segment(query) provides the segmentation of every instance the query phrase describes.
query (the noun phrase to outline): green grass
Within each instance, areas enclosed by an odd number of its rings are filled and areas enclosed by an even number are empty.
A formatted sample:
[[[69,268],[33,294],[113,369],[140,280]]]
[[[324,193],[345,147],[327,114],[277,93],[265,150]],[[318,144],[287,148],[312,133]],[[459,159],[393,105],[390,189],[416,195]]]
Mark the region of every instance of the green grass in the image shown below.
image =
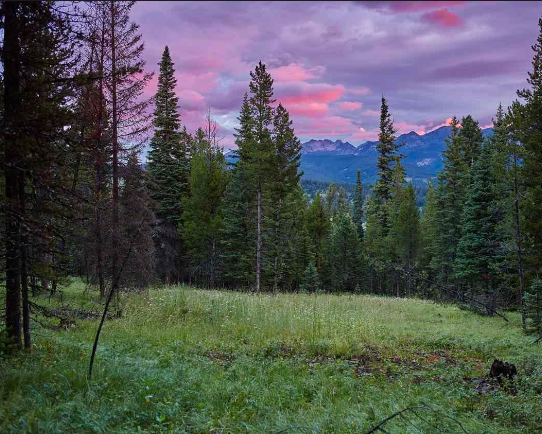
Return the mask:
[[[274,433],[294,425],[323,433],[361,433],[400,408],[425,403],[441,413],[423,413],[424,417],[449,432],[460,432],[451,419],[442,418],[442,413],[460,421],[469,433],[540,433],[542,426],[542,349],[521,333],[518,314],[508,313],[509,323],[426,301],[365,296],[289,294],[265,295],[199,290],[179,286],[154,289],[138,295],[123,296],[124,318],[105,322],[91,382],[87,381],[88,362],[98,320],[77,320],[77,326],[67,331],[35,327],[33,353],[0,361],[0,433],[139,432],[218,433]],[[512,386],[481,382],[495,357],[517,364],[519,375]],[[81,283],[74,283],[63,291],[63,303],[99,311],[95,292],[85,292]],[[390,433],[438,432],[411,416],[419,428],[395,422],[386,427]],[[40,319],[43,323],[58,324],[58,320]],[[47,297],[35,301],[48,307]],[[60,304],[57,297],[50,305]]]

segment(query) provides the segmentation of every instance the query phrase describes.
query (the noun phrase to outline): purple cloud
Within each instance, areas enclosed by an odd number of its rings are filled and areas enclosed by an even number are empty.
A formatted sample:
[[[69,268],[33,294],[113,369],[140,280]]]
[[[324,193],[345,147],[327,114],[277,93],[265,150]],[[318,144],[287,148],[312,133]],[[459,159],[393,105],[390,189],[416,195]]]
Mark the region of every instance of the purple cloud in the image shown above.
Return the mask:
[[[395,2],[138,2],[134,8],[132,19],[141,25],[148,68],[155,71],[165,44],[169,46],[175,64],[182,121],[191,131],[203,124],[206,109],[210,106],[225,135],[224,146],[233,146],[233,133],[244,93],[248,91],[249,73],[260,59],[265,63],[275,80],[275,95],[291,113],[299,137],[338,138],[355,143],[377,137],[381,94],[387,97],[394,120],[403,133],[409,128],[418,132],[426,132],[455,115],[459,117],[470,113],[484,125],[489,123],[500,101],[506,106],[514,100],[516,89],[524,87],[532,56],[530,46],[536,39],[538,32],[537,21],[542,11],[541,2],[465,2],[461,1]],[[156,91],[156,78],[146,92],[150,95]]]

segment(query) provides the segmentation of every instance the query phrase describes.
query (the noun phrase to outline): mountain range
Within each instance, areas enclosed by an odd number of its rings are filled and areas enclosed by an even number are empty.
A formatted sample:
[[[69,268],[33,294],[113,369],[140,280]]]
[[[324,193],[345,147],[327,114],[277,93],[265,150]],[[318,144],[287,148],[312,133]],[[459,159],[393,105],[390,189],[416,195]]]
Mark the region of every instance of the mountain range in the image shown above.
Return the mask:
[[[312,139],[302,144],[301,169],[304,173],[303,178],[308,180],[352,183],[356,182],[356,171],[360,169],[364,183],[371,184],[376,181],[378,152],[376,148],[378,141],[368,141],[356,146],[340,140],[333,141],[328,139],[317,140]],[[407,180],[416,183],[426,183],[438,173],[443,167],[442,151],[446,149],[445,139],[450,135],[451,126],[444,126],[421,136],[414,131],[398,136],[396,143],[402,144],[399,151],[405,157],[402,161],[407,176]],[[493,129],[489,128],[482,130],[484,137],[492,136]],[[225,155],[229,160],[233,159],[233,154],[229,153]]]

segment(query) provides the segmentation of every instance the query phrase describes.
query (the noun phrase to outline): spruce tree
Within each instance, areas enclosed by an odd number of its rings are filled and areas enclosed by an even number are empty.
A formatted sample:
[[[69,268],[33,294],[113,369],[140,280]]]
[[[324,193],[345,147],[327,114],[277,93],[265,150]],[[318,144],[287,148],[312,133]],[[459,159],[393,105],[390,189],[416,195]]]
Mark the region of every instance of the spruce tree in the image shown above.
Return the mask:
[[[389,231],[389,218],[387,206],[392,195],[393,177],[392,172],[394,167],[400,160],[401,156],[397,154],[399,146],[396,142],[395,130],[389,109],[386,99],[382,97],[379,140],[377,147],[379,154],[377,165],[379,178],[376,183],[373,190],[375,194],[375,197],[381,206],[379,213],[381,220],[380,224],[385,237]]]
[[[383,273],[386,267],[387,240],[382,224],[382,218],[383,206],[379,200],[371,194],[366,201],[366,226],[364,244],[364,250],[368,257],[370,264],[371,285],[373,290],[378,293],[382,293],[383,289],[382,281]]]
[[[157,269],[162,281],[174,281],[179,280],[181,256],[181,246],[177,228],[182,216],[181,197],[187,194],[189,169],[187,148],[188,133],[180,131],[180,116],[178,112],[178,98],[175,93],[176,80],[174,67],[168,47],[166,46],[159,64],[160,68],[157,92],[155,96],[154,127],[154,134],[151,140],[147,168],[151,176],[149,187],[150,195],[154,202],[154,210],[159,220],[155,236],[158,260]]]
[[[312,243],[312,247],[311,249],[314,254],[315,260],[315,265],[320,273],[322,269],[325,259],[325,252],[324,254],[325,243],[330,230],[330,215],[324,202],[320,194],[318,192],[315,198],[310,205],[307,212],[307,229]]]
[[[359,282],[359,275],[358,271],[361,264],[361,247],[356,228],[349,213],[348,213],[344,207],[337,212],[332,223],[330,233],[327,243],[327,258],[324,275],[327,287],[340,291],[353,291]]]
[[[425,204],[420,224],[420,234],[421,238],[420,243],[420,264],[426,272],[430,272],[438,248],[437,241],[437,220],[438,216],[437,199],[437,192],[433,182],[430,182],[428,188],[425,198]]]
[[[526,315],[524,303],[524,271],[523,246],[524,238],[520,210],[524,195],[523,165],[520,163],[524,155],[524,148],[520,141],[515,137],[515,128],[521,124],[520,116],[516,116],[518,112],[518,105],[516,101],[505,116],[501,103],[497,110],[496,117],[493,121],[493,134],[490,140],[493,151],[493,170],[496,181],[495,198],[500,214],[501,220],[498,230],[502,233],[501,240],[503,250],[512,250],[513,256],[509,258],[511,262],[515,262],[519,289],[519,295],[522,306],[522,329],[526,329]]]
[[[272,136],[273,145],[275,149],[273,158],[269,168],[269,180],[265,188],[265,192],[267,207],[266,229],[263,234],[267,244],[267,261],[271,266],[269,275],[273,275],[273,290],[277,291],[282,284],[285,271],[284,244],[288,239],[287,233],[291,226],[292,212],[285,207],[285,198],[299,186],[299,180],[302,174],[298,171],[301,157],[301,145],[296,136],[287,110],[280,103],[274,113]]]
[[[250,188],[253,184],[242,165],[238,165],[231,171],[231,179],[226,188],[224,196],[224,216],[221,246],[221,261],[223,262],[225,283],[232,287],[249,287],[253,285],[255,268],[254,253],[254,240],[256,236],[254,196]]]
[[[307,266],[304,272],[302,282],[300,286],[300,291],[305,292],[320,292],[321,288],[318,273],[316,267],[312,261],[307,265]]]
[[[482,148],[481,156],[474,164],[471,177],[471,182],[468,189],[462,220],[462,235],[458,245],[458,249],[454,269],[456,277],[469,285],[474,294],[484,294],[491,303],[497,281],[500,258],[498,254],[497,221],[495,213],[493,189],[495,181],[492,175],[491,158],[491,148],[487,145]]]
[[[532,282],[530,287],[525,293],[524,297],[525,297],[524,303],[526,308],[527,320],[525,332],[536,333],[538,337],[537,342],[542,341],[542,281],[537,276]]]
[[[157,92],[155,96],[154,127],[154,135],[150,143],[147,168],[152,177],[149,187],[152,197],[156,204],[155,211],[158,217],[177,223],[180,219],[181,211],[180,200],[181,194],[186,192],[187,175],[188,167],[186,151],[181,143],[180,122],[180,116],[178,112],[178,98],[175,93],[176,80],[174,67],[168,47],[166,46],[159,64],[160,68]]]
[[[237,158],[231,173],[231,181],[226,189],[225,194],[224,224],[222,242],[222,252],[224,267],[224,276],[228,285],[248,287],[253,283],[255,266],[254,255],[256,249],[254,241],[256,237],[255,224],[256,217],[254,211],[255,184],[250,174],[249,168],[252,161],[254,150],[253,121],[248,94],[245,93],[239,116],[238,115],[239,126],[235,131],[236,143],[238,147],[234,152]]]
[[[389,245],[394,254],[394,258],[400,268],[405,268],[410,271],[416,266],[420,247],[420,229],[419,212],[416,203],[415,190],[410,182],[407,187],[401,190],[393,199],[396,210],[392,217],[389,239]],[[401,277],[399,274],[397,282],[397,293],[399,297],[402,295],[401,288]],[[408,290],[410,293],[410,278],[408,281]]]
[[[192,275],[196,278],[196,282],[200,282],[211,288],[215,287],[220,276],[220,237],[223,227],[224,195],[229,179],[229,175],[221,148],[211,147],[210,142],[206,145],[201,143],[200,148],[191,158],[189,185],[189,192],[182,200],[184,210],[180,227],[180,232],[189,255]]]
[[[514,138],[524,145],[523,163],[525,178],[525,198],[522,202],[522,212],[525,224],[525,230],[529,241],[526,247],[526,254],[530,273],[542,273],[542,220],[540,216],[540,205],[542,201],[542,17],[539,21],[539,34],[535,43],[532,47],[534,54],[532,62],[532,69],[528,74],[527,82],[531,87],[517,91],[518,96],[522,102],[515,102],[512,107],[512,128]]]
[[[443,153],[444,161],[444,168],[438,175],[438,186],[436,198],[437,206],[437,243],[439,247],[436,252],[434,265],[438,270],[439,279],[441,283],[446,283],[453,278],[453,266],[456,257],[457,245],[461,236],[461,220],[469,169],[461,151],[462,147],[459,136],[459,122],[454,115],[451,124],[452,129],[450,135],[446,140],[447,148]]]
[[[53,2],[1,2],[2,48],[1,52],[3,92],[2,128],[0,142],[5,194],[2,198],[3,226],[5,233],[5,279],[6,297],[5,322],[7,334],[15,348],[20,348],[23,338],[26,349],[31,346],[30,332],[29,285],[31,280],[43,279],[44,283],[57,278],[59,271],[53,260],[60,250],[61,238],[72,225],[67,223],[67,217],[73,217],[74,199],[66,185],[71,185],[69,168],[74,152],[72,127],[74,123],[72,105],[75,94],[75,81],[73,75],[78,60],[74,54],[78,40],[66,14],[58,9]]]
[[[119,285],[131,288],[144,288],[154,283],[155,273],[155,248],[152,236],[152,229],[156,218],[150,207],[150,199],[145,180],[145,173],[141,167],[136,153],[132,152],[128,158],[127,164],[122,168],[124,183],[120,198],[120,224],[121,228],[120,247],[120,259],[124,262],[123,273],[119,280]]]
[[[379,140],[377,147],[379,154],[377,165],[379,178],[375,186],[374,190],[376,197],[384,203],[387,203],[391,196],[392,178],[392,174],[393,164],[396,160],[396,153],[400,147],[394,142],[396,141],[395,130],[389,109],[386,99],[382,97]]]
[[[359,238],[363,240],[364,236],[363,221],[363,187],[361,179],[361,174],[359,170],[357,172],[356,187],[354,196],[353,207],[353,220],[356,227]]]
[[[473,119],[471,115],[467,116],[462,118],[461,123],[461,129],[459,130],[458,137],[459,150],[465,163],[470,168],[479,157],[484,139],[478,122]]]

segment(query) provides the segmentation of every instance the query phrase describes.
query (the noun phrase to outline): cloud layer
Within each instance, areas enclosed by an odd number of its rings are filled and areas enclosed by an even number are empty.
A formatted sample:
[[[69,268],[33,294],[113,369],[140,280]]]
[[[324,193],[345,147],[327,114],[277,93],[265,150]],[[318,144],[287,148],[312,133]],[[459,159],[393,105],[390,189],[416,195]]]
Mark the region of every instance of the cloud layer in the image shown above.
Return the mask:
[[[541,2],[468,2],[460,1],[362,2],[138,2],[133,10],[132,19],[141,26],[148,69],[155,71],[165,45],[169,46],[175,64],[182,121],[191,132],[202,124],[208,106],[220,125],[224,147],[233,147],[233,134],[243,96],[248,91],[249,73],[260,59],[266,64],[275,81],[275,97],[290,111],[297,134],[303,140],[310,138],[338,138],[356,144],[377,138],[381,95],[386,95],[399,133],[414,131],[422,134],[446,123],[451,116],[461,117],[470,113],[484,125],[488,125],[500,101],[506,106],[514,100],[516,89],[523,87],[532,56],[530,45],[535,42],[538,32],[537,21],[542,11]],[[150,96],[156,89],[156,81],[146,90]]]

